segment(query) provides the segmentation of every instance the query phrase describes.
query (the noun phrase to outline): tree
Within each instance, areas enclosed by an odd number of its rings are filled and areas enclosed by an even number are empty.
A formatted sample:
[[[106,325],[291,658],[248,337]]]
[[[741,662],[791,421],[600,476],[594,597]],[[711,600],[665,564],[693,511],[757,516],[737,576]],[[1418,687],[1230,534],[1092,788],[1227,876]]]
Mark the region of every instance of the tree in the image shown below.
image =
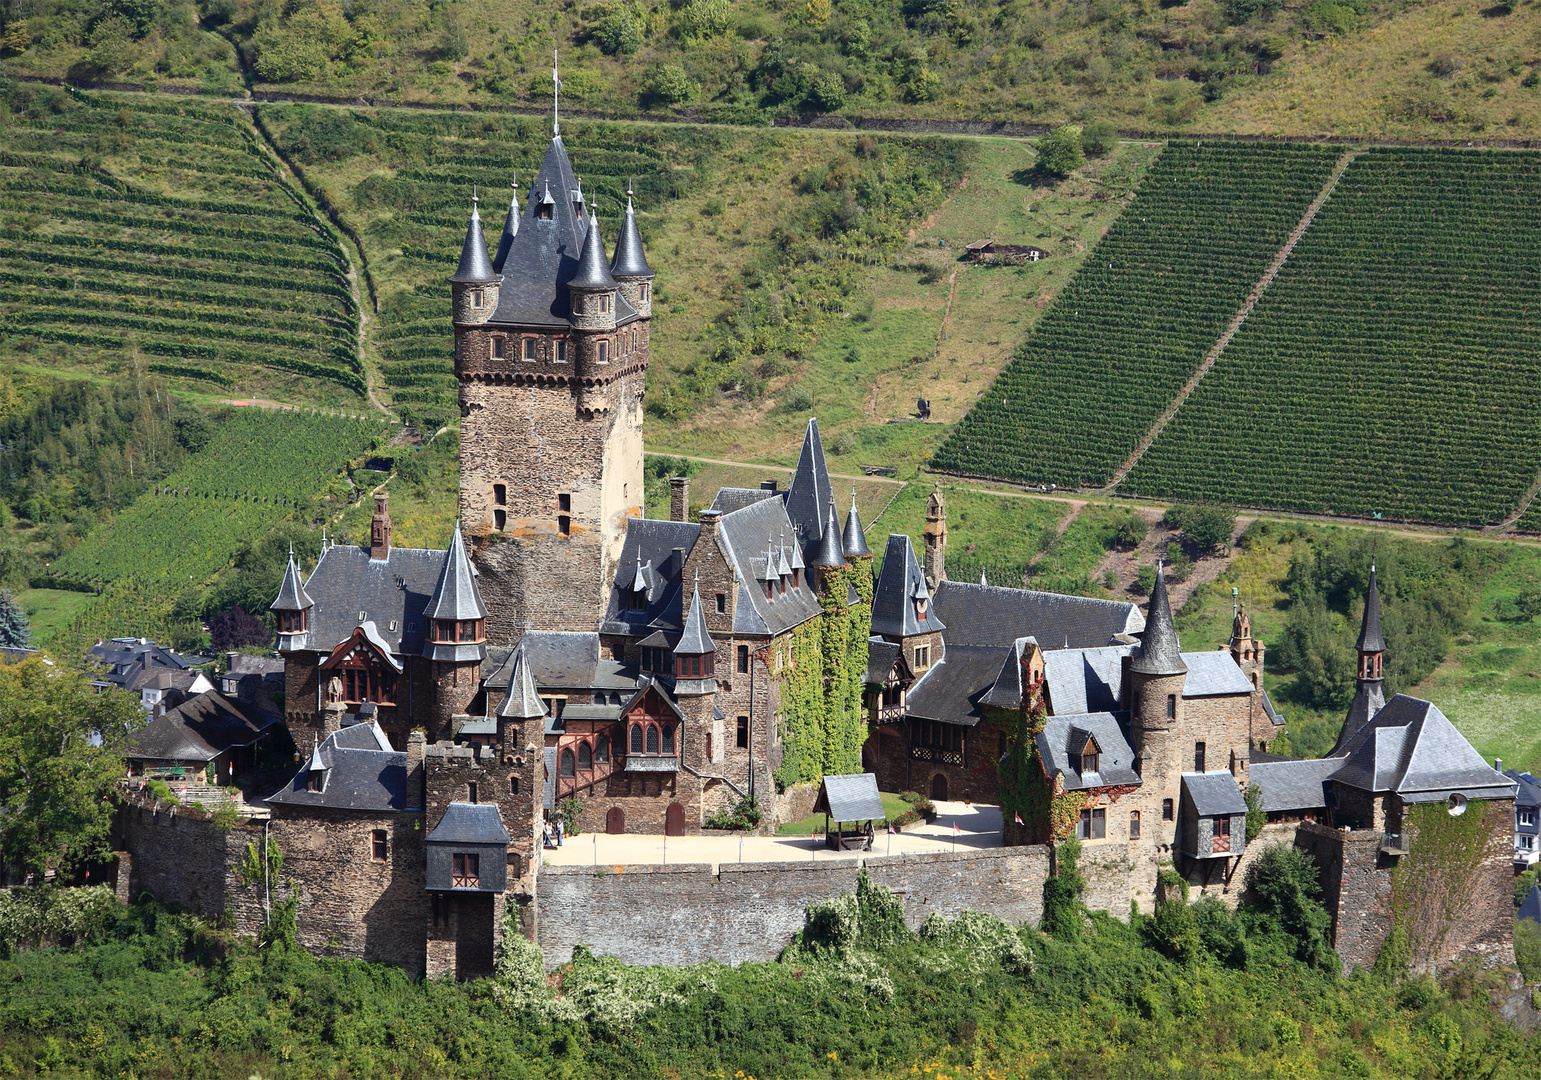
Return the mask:
[[[669,104],[678,104],[692,97],[698,87],[679,64],[659,63],[650,68],[644,77],[643,86],[646,93],[654,99]]]
[[[97,693],[87,672],[67,666],[42,652],[0,669],[0,823],[0,858],[39,874],[50,868],[62,873],[107,854],[106,840],[114,811],[109,791],[124,771],[123,751],[127,738],[144,727],[146,717],[137,698],[114,686]]]
[[[9,590],[0,590],[0,647],[9,648],[25,648],[30,644],[31,636],[30,625],[25,613],[15,601]]]
[[[1534,619],[1537,615],[1541,615],[1541,587],[1532,586],[1522,590],[1516,597],[1516,606],[1521,615],[1527,619]]]
[[[1115,124],[1107,120],[1097,120],[1086,125],[1081,136],[1082,147],[1087,156],[1098,157],[1106,155],[1116,147],[1118,140],[1118,131]]]
[[[1081,129],[1078,125],[1065,124],[1039,140],[1037,149],[1038,155],[1036,166],[1043,173],[1054,176],[1066,177],[1085,164],[1085,152],[1082,144]]]
[[[272,634],[261,621],[240,608],[232,608],[221,613],[210,620],[210,635],[214,648],[221,651],[240,648],[246,646],[266,644]]]
[[[1221,544],[1229,544],[1235,529],[1236,512],[1234,508],[1208,504],[1180,504],[1168,509],[1163,519],[1166,524],[1180,529],[1189,542],[1202,554]]]

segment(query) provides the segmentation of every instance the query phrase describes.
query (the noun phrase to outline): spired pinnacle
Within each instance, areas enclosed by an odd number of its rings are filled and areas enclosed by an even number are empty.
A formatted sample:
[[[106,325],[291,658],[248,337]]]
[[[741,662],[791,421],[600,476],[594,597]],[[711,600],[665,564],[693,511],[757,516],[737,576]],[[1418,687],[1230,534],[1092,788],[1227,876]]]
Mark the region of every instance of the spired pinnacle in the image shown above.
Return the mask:
[[[1147,675],[1173,675],[1186,673],[1188,669],[1181,656],[1180,645],[1172,618],[1162,564],[1158,560],[1156,578],[1148,609],[1146,625],[1138,652],[1133,657],[1130,670]]]

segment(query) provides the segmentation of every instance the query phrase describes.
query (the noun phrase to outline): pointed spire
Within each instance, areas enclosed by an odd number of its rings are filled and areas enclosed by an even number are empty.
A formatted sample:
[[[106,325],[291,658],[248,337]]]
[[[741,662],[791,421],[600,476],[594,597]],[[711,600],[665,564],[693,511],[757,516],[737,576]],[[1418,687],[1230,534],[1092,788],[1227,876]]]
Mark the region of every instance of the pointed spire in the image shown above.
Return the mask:
[[[828,502],[826,521],[812,564],[819,567],[840,567],[845,565],[846,557],[840,541],[837,517],[833,497]]]
[[[452,620],[474,620],[486,618],[486,613],[475,578],[476,574],[466,553],[459,524],[457,520],[436,587],[427,605],[426,614],[429,619]]]
[[[842,538],[842,548],[847,559],[872,555],[865,540],[864,530],[858,515],[856,496],[856,489],[853,483],[850,507],[846,521]]]
[[[622,228],[617,239],[611,266],[612,274],[618,277],[633,277],[652,276],[653,272],[646,260],[632,202],[632,191],[629,184],[627,192],[628,199]]]
[[[473,193],[473,208],[457,270],[449,281],[458,284],[490,284],[497,279],[487,252],[479,215],[478,199]]]
[[[693,587],[692,597],[680,641],[673,650],[676,655],[702,655],[713,652],[715,648],[704,624],[704,616],[697,582]]]
[[[787,556],[784,533],[776,547],[777,567],[777,575],[782,578],[790,577],[791,571]]]
[[[1139,648],[1133,658],[1130,670],[1147,675],[1173,675],[1186,673],[1187,667],[1181,656],[1180,645],[1172,618],[1162,564],[1158,561],[1156,579],[1148,609],[1146,625]]]
[[[1361,631],[1356,646],[1359,653],[1369,653],[1384,652],[1386,647],[1381,627],[1380,606],[1376,566],[1372,564]]]
[[[570,287],[585,289],[613,289],[617,287],[604,256],[603,245],[596,217],[590,217],[588,230],[583,243],[582,254],[576,271],[568,283]]]
[[[799,542],[810,547],[821,539],[825,518],[825,508],[831,493],[830,482],[819,430],[816,418],[809,418],[796,470],[791,481],[785,503],[788,516],[797,528]]]
[[[520,215],[517,190],[517,175],[510,184],[511,192],[510,205],[497,251],[492,261],[492,267],[495,272],[501,273],[514,239],[517,234]]]
[[[636,559],[636,566],[631,588],[632,592],[648,593],[649,589],[648,572],[651,568],[651,561],[644,567],[639,552]]]
[[[270,606],[270,610],[277,611],[297,612],[311,608],[314,602],[305,591],[298,565],[294,557],[291,544],[289,558],[278,596]]]
[[[985,569],[981,566],[981,570],[979,584],[982,586],[988,586],[988,582]]]
[[[547,710],[537,691],[524,648],[522,644],[516,651],[507,694],[497,713],[500,718],[511,719],[532,719],[547,716]]]

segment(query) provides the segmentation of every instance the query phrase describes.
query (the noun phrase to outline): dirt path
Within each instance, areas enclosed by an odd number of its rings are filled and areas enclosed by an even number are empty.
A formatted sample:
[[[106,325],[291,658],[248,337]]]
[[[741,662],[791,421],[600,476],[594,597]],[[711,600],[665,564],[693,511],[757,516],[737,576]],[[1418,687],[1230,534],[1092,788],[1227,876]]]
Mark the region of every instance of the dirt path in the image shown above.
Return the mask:
[[[743,462],[679,454],[666,454],[684,460],[748,469],[762,469],[785,473],[795,473],[795,468],[765,464]],[[906,481],[880,476],[845,474],[831,472],[827,475],[833,478],[867,481],[892,484],[902,487],[907,485]]]
[[[1105,489],[1111,489],[1121,483],[1209,371],[1246,320],[1262,295],[1273,281],[1335,187],[1344,170],[1363,150],[1355,149],[1347,152],[1340,158],[1326,182],[1261,278],[1254,286],[1224,332],[1207,353],[1197,369],[1137,445],[1134,451],[1117,470],[1107,484]]]

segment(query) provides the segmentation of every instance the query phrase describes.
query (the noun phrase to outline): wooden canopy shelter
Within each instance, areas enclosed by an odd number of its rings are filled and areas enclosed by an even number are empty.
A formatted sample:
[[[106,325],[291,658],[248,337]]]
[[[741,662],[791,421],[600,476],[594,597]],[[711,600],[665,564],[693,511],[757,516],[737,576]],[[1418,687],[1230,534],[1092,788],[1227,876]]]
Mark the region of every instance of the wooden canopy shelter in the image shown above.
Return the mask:
[[[826,845],[837,850],[870,850],[873,836],[873,821],[883,821],[886,817],[874,773],[825,776],[813,808],[814,813],[824,812],[826,816]],[[843,828],[846,823],[857,827],[849,830]]]

